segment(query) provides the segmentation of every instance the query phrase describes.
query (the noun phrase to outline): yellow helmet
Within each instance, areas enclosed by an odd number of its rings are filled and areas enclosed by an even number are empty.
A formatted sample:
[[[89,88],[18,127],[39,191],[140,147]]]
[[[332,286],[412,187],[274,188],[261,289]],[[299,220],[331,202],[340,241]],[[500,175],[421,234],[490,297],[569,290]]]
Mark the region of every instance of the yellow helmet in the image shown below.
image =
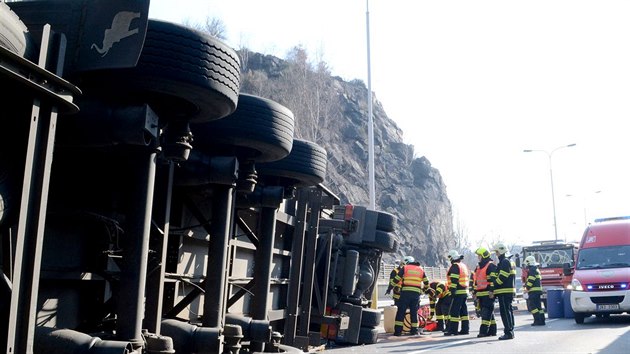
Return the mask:
[[[474,252],[478,255],[485,259],[490,257],[490,253],[487,249],[483,247],[480,247]]]
[[[508,253],[508,249],[506,245],[503,243],[497,243],[494,247],[494,251],[497,252],[502,255]]]

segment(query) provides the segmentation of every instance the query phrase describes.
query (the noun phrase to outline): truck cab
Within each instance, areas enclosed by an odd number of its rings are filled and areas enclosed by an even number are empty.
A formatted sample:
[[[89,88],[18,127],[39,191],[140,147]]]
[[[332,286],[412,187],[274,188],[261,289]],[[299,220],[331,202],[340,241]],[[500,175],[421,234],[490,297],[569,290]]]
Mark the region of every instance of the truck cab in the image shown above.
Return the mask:
[[[546,305],[547,291],[550,289],[561,289],[565,288],[571,283],[573,270],[575,266],[575,260],[577,255],[578,245],[575,243],[568,243],[552,241],[536,241],[533,245],[523,247],[522,252],[522,260],[528,256],[533,255],[539,265],[539,269],[541,273],[543,290],[542,298]],[[528,275],[526,269],[523,269],[522,279],[524,282]]]

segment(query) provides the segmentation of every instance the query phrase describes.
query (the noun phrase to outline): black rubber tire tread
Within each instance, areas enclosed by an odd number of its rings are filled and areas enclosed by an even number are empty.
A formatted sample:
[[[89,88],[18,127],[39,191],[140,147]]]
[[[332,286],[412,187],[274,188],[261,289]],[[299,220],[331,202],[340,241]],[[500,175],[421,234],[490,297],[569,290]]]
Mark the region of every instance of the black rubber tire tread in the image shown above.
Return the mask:
[[[393,233],[379,230],[376,230],[375,235],[375,240],[373,241],[365,242],[364,244],[371,247],[381,250],[388,253],[395,252],[397,249],[398,244],[398,240],[397,236]]]
[[[378,214],[377,219],[376,229],[384,231],[391,232],[395,231],[397,227],[397,218],[395,215],[382,211],[377,211]]]
[[[194,137],[193,146],[208,155],[225,156],[236,156],[243,159],[258,162],[270,162],[279,160],[287,156],[290,152],[293,144],[294,126],[294,115],[289,109],[272,100],[248,94],[240,94],[237,107],[233,113],[222,119],[204,123],[191,125],[191,130]]]
[[[376,327],[380,325],[382,315],[380,310],[368,308],[363,308],[362,310],[361,325],[363,327],[369,327],[373,328]]]
[[[327,154],[325,150],[317,144],[304,140],[294,139],[291,153],[283,159],[274,162],[258,164],[256,166],[260,180],[264,181],[268,185],[291,186],[314,186],[324,181],[326,175],[327,161]]]
[[[358,344],[373,344],[377,343],[378,339],[378,329],[369,327],[361,327],[359,331],[358,342]]]
[[[0,2],[0,46],[1,46],[22,57],[29,58],[34,44],[33,43],[27,28],[23,22],[19,18],[4,2]]]
[[[202,122],[222,118],[233,112],[237,105],[240,83],[240,60],[235,50],[208,34],[177,24],[149,19],[146,38],[137,66],[133,68],[93,71],[82,74],[83,82],[81,86],[88,95],[88,88],[99,90],[107,84],[108,94],[118,94],[125,99],[131,93],[146,101],[161,118],[184,118],[194,122]]]

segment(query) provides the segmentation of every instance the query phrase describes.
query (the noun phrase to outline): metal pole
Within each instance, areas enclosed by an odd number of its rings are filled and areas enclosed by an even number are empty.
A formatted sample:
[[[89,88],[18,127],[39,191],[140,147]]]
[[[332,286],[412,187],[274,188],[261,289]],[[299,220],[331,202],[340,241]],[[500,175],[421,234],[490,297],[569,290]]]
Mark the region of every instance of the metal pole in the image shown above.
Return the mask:
[[[366,0],[366,23],[367,45],[367,49],[368,91],[367,104],[368,102],[368,153],[369,187],[369,201],[370,209],[375,210],[375,187],[374,164],[374,143],[373,120],[372,99],[371,76],[370,34],[369,15],[369,0]]]
[[[555,200],[554,185],[553,178],[552,161],[551,156],[553,152],[549,154],[548,153],[549,163],[550,178],[551,184],[552,208],[553,208],[553,218],[554,230],[555,240],[557,243],[558,237],[557,223],[556,214]]]

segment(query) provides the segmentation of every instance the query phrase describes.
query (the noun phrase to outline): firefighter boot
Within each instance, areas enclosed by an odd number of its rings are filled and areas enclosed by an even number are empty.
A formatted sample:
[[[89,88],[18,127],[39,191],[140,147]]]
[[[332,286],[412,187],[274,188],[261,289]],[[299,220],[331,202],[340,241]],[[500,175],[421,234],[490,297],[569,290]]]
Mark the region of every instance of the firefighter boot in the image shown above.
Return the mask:
[[[546,325],[545,318],[545,314],[544,312],[540,312],[540,318],[542,325]]]
[[[496,322],[492,323],[491,324],[489,327],[488,334],[490,336],[496,336],[497,334],[497,327]]]
[[[444,336],[449,336],[456,335],[458,334],[457,329],[458,331],[458,322],[450,321],[449,321],[446,326],[446,331],[444,332]]]
[[[531,326],[536,326],[540,325],[539,316],[539,315],[540,314],[537,313],[533,314],[533,316],[534,320],[532,324],[531,322]]]
[[[445,328],[444,325],[444,320],[440,320],[442,319],[438,320],[437,319],[437,323],[435,331],[441,331],[443,332]]]
[[[535,326],[543,326],[545,325],[544,318],[544,314],[540,313],[536,313],[535,315],[534,313],[534,322],[530,325]]]
[[[479,334],[476,336],[480,338],[490,336],[489,331],[489,326],[485,324],[481,324],[483,325],[480,325]]]
[[[462,322],[461,320],[462,328],[457,334],[460,335],[468,335],[469,333],[469,327],[470,323],[469,320],[463,320]]]
[[[403,325],[395,325],[394,330],[394,336],[402,336]]]

